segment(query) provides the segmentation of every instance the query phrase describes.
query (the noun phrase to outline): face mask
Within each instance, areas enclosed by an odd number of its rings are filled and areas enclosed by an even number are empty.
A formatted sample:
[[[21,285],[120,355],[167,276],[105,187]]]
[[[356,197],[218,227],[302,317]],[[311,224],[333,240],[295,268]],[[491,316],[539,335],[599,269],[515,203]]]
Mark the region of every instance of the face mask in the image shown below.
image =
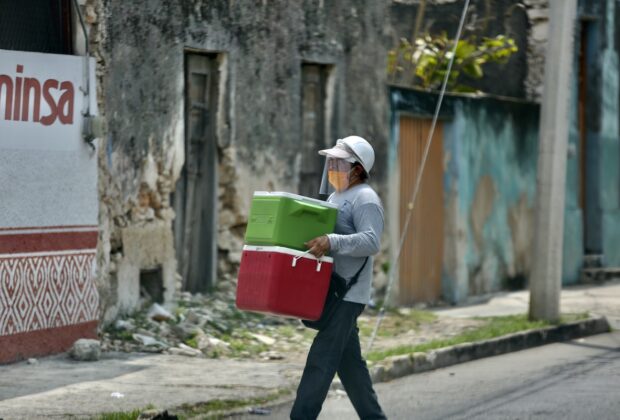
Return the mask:
[[[350,171],[344,172],[332,170],[328,170],[328,181],[334,188],[337,192],[341,192],[347,189],[349,185]]]

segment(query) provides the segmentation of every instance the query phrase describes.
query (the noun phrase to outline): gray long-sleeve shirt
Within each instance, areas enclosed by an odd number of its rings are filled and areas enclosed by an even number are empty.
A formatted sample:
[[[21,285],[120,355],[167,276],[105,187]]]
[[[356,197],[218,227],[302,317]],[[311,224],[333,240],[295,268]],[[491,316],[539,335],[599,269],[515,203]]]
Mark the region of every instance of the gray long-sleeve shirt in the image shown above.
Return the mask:
[[[380,240],[384,226],[384,213],[380,199],[374,190],[367,184],[359,184],[342,192],[332,194],[327,201],[339,205],[338,217],[335,228],[335,233],[328,235],[330,246],[336,272],[347,279],[351,279],[360,268],[368,255],[369,260],[360,274],[358,281],[349,291],[344,298],[345,301],[366,304],[370,301],[371,294],[373,267],[373,255],[380,251]]]

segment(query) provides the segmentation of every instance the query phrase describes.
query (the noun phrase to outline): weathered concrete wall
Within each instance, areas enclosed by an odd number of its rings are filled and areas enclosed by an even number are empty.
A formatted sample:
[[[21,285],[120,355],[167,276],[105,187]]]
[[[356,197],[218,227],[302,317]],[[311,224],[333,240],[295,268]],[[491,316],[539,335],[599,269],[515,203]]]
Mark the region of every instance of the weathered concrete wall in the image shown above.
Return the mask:
[[[172,230],[173,213],[169,198],[184,163],[184,53],[186,48],[220,54],[220,90],[217,133],[219,165],[218,223],[219,275],[223,278],[233,277],[238,263],[251,194],[255,190],[297,191],[299,180],[301,125],[301,63],[307,61],[333,65],[331,136],[325,139],[326,145],[345,135],[354,133],[369,138],[377,150],[377,168],[373,182],[379,187],[384,180],[381,162],[385,160],[387,129],[384,32],[387,6],[384,2],[358,1],[292,3],[287,1],[229,1],[209,2],[197,0],[185,2],[151,1],[139,4],[101,0],[97,4],[101,42],[99,46],[103,106],[108,128],[100,160],[101,227],[100,256],[100,278],[109,318],[136,306],[139,296],[139,270],[162,266],[167,297],[179,287],[176,271]],[[154,240],[162,242],[156,251],[151,246]]]
[[[325,145],[344,135],[356,133],[371,139],[378,155],[372,183],[387,202],[387,174],[390,169],[388,138],[389,109],[385,89],[385,54],[400,36],[410,36],[418,2],[412,1],[307,1],[299,4],[283,1],[191,1],[178,3],[156,0],[136,5],[108,0],[86,0],[86,16],[91,32],[91,49],[98,62],[100,111],[107,117],[107,135],[100,144],[99,187],[100,195],[99,288],[109,319],[119,311],[130,310],[139,300],[139,271],[161,266],[168,299],[179,287],[172,231],[173,214],[170,199],[184,163],[184,54],[187,49],[218,54],[220,87],[217,123],[218,163],[218,278],[231,280],[238,264],[251,194],[255,189],[297,191],[301,161],[301,63],[308,62],[332,65],[328,93],[329,109]],[[525,131],[513,120],[497,123],[496,110],[470,105],[469,99],[451,107],[451,123],[446,124],[446,183],[447,231],[446,272],[451,284],[445,294],[456,302],[469,293],[495,290],[501,286],[500,278],[517,280],[527,273],[531,210],[535,185],[530,154],[533,141],[529,119]],[[520,50],[502,70],[490,68],[477,87],[494,94],[540,99],[547,19],[548,0],[497,1],[474,0],[473,13],[491,18],[483,34],[507,33],[515,37]],[[589,105],[594,115],[590,142],[605,149],[604,161],[594,178],[598,220],[606,258],[611,262],[618,247],[617,160],[617,95],[617,45],[598,58],[602,71],[593,75],[596,88]],[[573,281],[583,255],[582,214],[576,207],[576,191],[567,191],[565,258],[565,282]],[[463,3],[453,0],[429,2],[426,22],[432,22],[432,29],[453,31]],[[569,156],[567,180],[576,186],[578,156]],[[526,172],[507,180],[500,174],[501,162],[511,169],[508,174],[526,168]],[[614,1],[580,2],[598,13]],[[465,151],[462,135],[473,139]],[[496,143],[480,138],[493,135]],[[152,240],[161,242],[156,249],[151,247]],[[573,128],[570,143],[577,141]],[[500,140],[513,145],[503,147]]]
[[[620,14],[620,8],[615,0],[605,0],[605,11],[601,18],[604,23],[602,30],[604,30],[603,40],[603,49],[601,59],[601,87],[602,91],[601,112],[600,179],[601,200],[600,204],[603,215],[602,226],[604,263],[609,266],[620,267],[620,133],[619,129],[620,107],[620,92],[618,59],[620,46],[618,42],[618,25]]]
[[[444,205],[445,209],[443,277],[442,282],[444,298],[451,302],[460,302],[469,296],[510,288],[524,287],[530,268],[534,220],[533,215],[536,184],[536,172],[538,149],[538,121],[539,107],[534,103],[462,96],[446,96],[440,117],[444,128]],[[394,110],[430,117],[437,99],[436,96],[417,91],[395,90],[392,96]]]
[[[595,243],[597,234],[593,235],[594,231],[590,225],[590,234],[588,239],[584,231],[586,223],[584,219],[586,213],[580,203],[581,152],[580,147],[580,131],[578,115],[579,68],[581,42],[579,41],[581,29],[578,24],[575,28],[575,38],[573,62],[573,82],[570,114],[573,116],[568,138],[568,153],[566,163],[566,190],[564,216],[564,238],[562,264],[562,284],[574,284],[578,282],[581,269],[583,265],[585,249],[589,248],[587,241]],[[586,129],[586,145],[595,145],[598,141],[597,136],[592,130],[598,115],[598,106],[593,99],[588,106]],[[592,207],[599,192],[591,188],[586,188],[586,194],[585,203],[586,207]],[[591,183],[594,176],[598,177],[595,172],[589,170],[595,161],[590,159],[586,164],[586,182]],[[597,83],[596,71],[593,71],[588,82],[590,89]],[[539,19],[539,24],[548,26],[548,14]],[[591,61],[593,57],[591,47],[586,47],[589,51],[586,61]],[[540,39],[544,46],[547,40],[547,34]],[[587,152],[588,158],[593,158],[592,149]],[[540,61],[544,67],[544,55]],[[583,14],[583,10],[579,10],[580,14]],[[542,93],[542,84],[541,91],[539,97]]]
[[[470,294],[479,294],[509,288],[522,287],[529,273],[531,256],[530,246],[533,235],[533,212],[536,183],[538,108],[531,104],[503,102],[495,100],[478,101],[469,100],[456,102],[450,136],[445,138],[447,148],[451,151],[449,159],[455,159],[456,172],[446,172],[447,197],[458,195],[459,213],[456,225],[466,232],[466,242],[465,263],[468,276],[467,289]],[[451,301],[458,301],[466,285],[457,282],[457,273],[446,272],[445,285],[454,284],[453,290],[445,290]],[[447,230],[446,236],[454,235]]]

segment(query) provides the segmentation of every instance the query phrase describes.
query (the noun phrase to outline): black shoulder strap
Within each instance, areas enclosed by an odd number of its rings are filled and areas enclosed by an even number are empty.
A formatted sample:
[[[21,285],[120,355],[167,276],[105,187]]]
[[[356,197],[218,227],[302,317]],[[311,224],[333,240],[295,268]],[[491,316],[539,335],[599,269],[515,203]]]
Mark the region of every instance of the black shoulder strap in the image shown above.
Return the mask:
[[[351,288],[351,287],[355,285],[356,284],[359,277],[359,276],[367,263],[369,259],[369,257],[366,257],[366,258],[360,269],[357,272],[351,279],[348,283],[347,286],[347,293]]]

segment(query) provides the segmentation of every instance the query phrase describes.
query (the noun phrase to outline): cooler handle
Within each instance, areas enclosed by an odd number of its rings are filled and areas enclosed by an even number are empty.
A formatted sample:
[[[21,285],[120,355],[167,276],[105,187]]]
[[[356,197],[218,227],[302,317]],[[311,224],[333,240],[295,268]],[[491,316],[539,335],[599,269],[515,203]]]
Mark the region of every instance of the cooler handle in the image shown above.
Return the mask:
[[[304,213],[317,216],[317,219],[321,222],[325,222],[328,214],[327,209],[323,207],[305,202],[300,200],[293,200],[299,207],[289,213],[291,216],[295,216],[304,214]]]
[[[311,251],[309,250],[302,254],[295,257],[293,257],[292,263],[292,267],[296,267],[297,261],[301,258],[303,257]]]
[[[296,267],[297,263],[298,260],[303,257],[311,251],[309,250],[302,254],[292,258],[292,267]],[[317,264],[316,271],[319,272],[320,272],[322,263],[322,260],[321,259],[317,259]]]

